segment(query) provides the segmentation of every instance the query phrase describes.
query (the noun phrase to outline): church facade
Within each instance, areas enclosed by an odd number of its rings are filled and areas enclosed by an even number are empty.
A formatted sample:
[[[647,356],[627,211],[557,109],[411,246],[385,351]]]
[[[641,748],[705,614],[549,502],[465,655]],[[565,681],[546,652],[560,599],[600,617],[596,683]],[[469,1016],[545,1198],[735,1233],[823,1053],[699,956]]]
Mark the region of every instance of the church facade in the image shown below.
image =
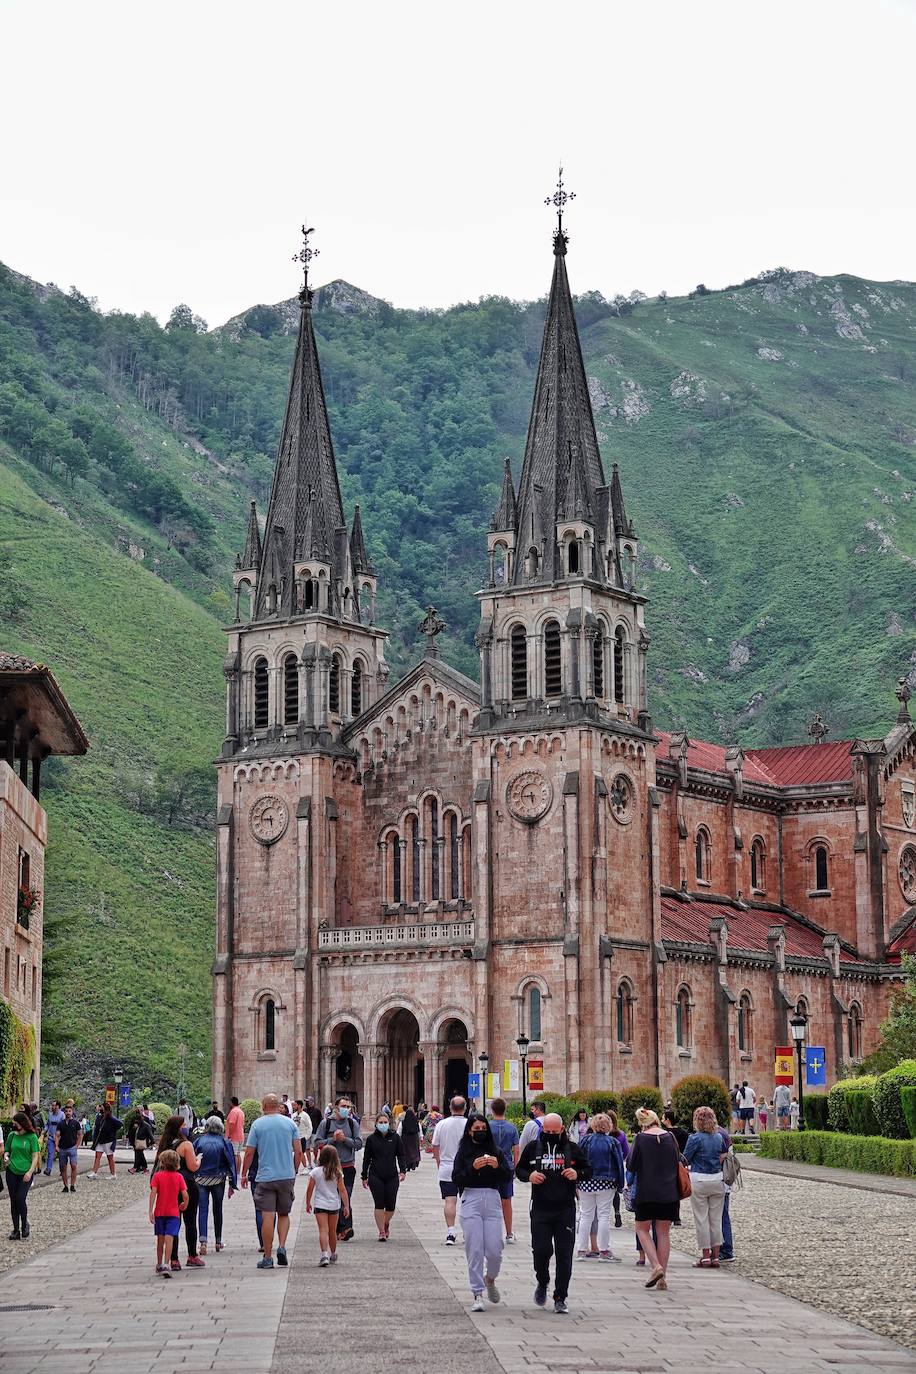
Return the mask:
[[[706,1072],[771,1088],[774,1046],[791,1042],[787,1020],[799,1009],[808,1016],[808,1042],[826,1049],[828,1079],[873,1048],[904,951],[916,949],[916,737],[903,681],[886,738],[768,749],[727,748],[655,729],[647,700],[648,605],[634,587],[638,545],[615,464],[608,482],[599,451],[566,268],[567,240],[561,220],[523,465],[517,489],[508,462],[487,542],[488,574],[480,595],[480,683],[452,669],[436,652],[437,615],[429,610],[424,657],[393,686],[375,613],[377,585],[357,508],[349,526],[344,514],[323,391],[306,274],[289,395],[263,536],[254,507],[235,575],[236,619],[228,631],[226,736],[218,766],[218,851],[213,1070],[214,1096],[315,1092],[323,1103],[345,1090],[367,1111],[396,1098],[437,1102],[464,1086],[483,1053],[500,1067],[523,1033],[551,1091],[657,1083],[665,1091],[685,1073]]]

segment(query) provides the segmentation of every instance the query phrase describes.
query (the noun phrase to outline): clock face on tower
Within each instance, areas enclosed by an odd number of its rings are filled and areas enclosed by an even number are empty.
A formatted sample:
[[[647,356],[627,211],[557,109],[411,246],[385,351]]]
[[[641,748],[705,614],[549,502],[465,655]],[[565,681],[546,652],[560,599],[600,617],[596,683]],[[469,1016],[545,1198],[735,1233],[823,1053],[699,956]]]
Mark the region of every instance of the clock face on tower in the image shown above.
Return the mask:
[[[285,803],[281,798],[271,795],[259,797],[252,805],[249,814],[249,825],[254,838],[263,845],[270,845],[276,842],[284,833],[288,826],[289,812]]]
[[[546,814],[550,807],[553,796],[553,787],[546,775],[539,771],[527,771],[519,774],[508,783],[506,793],[507,806],[510,812],[516,819],[529,824],[534,824]]]

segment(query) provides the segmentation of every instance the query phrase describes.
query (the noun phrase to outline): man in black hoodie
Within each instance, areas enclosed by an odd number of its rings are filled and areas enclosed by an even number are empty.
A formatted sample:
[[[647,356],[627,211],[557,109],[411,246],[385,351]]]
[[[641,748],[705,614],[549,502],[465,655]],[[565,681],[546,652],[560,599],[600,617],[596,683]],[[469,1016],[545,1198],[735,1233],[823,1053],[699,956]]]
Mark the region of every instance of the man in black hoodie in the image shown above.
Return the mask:
[[[537,1284],[533,1299],[538,1306],[545,1306],[550,1275],[549,1268],[551,1256],[555,1253],[554,1310],[560,1315],[568,1312],[567,1299],[575,1242],[575,1202],[577,1185],[591,1178],[591,1168],[582,1149],[569,1139],[558,1114],[551,1113],[544,1118],[541,1134],[529,1142],[520,1156],[516,1170],[517,1179],[532,1184],[530,1216],[533,1258]]]

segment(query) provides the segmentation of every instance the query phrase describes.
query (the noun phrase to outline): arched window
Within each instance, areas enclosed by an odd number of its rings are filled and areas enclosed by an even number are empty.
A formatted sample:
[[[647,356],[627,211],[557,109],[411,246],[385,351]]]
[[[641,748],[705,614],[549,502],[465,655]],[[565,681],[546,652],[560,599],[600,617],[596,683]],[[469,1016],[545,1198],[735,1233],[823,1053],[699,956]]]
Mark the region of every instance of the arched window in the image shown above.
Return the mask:
[[[615,632],[614,641],[614,702],[620,704],[624,704],[624,660],[626,639],[625,632],[622,626],[618,626]]]
[[[256,729],[266,728],[269,723],[269,676],[267,659],[259,656],[254,665],[254,725]]]
[[[710,872],[711,844],[709,834],[705,827],[701,827],[697,833],[695,841],[695,867],[696,879],[701,882],[708,882],[710,878]]]
[[[820,892],[829,890],[828,850],[825,844],[817,844],[814,849],[814,887],[816,891]]]
[[[680,1049],[689,1049],[691,1044],[692,1030],[691,998],[689,989],[683,985],[678,991],[676,1001],[675,1011],[676,1015],[676,1043]]]
[[[753,1010],[751,996],[746,990],[740,995],[738,1007],[738,1046],[740,1052],[752,1053],[752,1024]]]
[[[541,1020],[542,997],[540,987],[534,984],[529,987],[527,997],[527,1014],[528,1026],[527,1031],[529,1040],[540,1041],[542,1032]]]
[[[358,659],[354,662],[351,679],[351,716],[356,717],[362,712],[362,695],[363,673],[361,661]]]
[[[861,1007],[857,1002],[853,1002],[850,1007],[848,1021],[848,1051],[850,1060],[857,1060],[862,1058],[862,1024],[863,1020]]]
[[[755,837],[751,847],[750,858],[750,877],[752,890],[761,891],[765,889],[765,850],[763,840]]]
[[[340,713],[340,690],[341,662],[340,655],[336,653],[331,658],[329,677],[329,712],[336,715]]]
[[[511,670],[511,697],[513,701],[525,700],[528,695],[527,638],[524,626],[515,625],[511,631],[510,642]]]
[[[428,803],[429,813],[429,844],[431,875],[431,896],[433,901],[438,901],[440,897],[440,857],[438,804],[435,798],[430,798]]]
[[[604,647],[603,632],[600,628],[593,638],[592,646],[593,690],[595,698],[602,698],[604,694]]]
[[[568,574],[573,575],[579,574],[580,569],[580,549],[579,542],[573,539],[569,541],[567,548],[567,552]]]
[[[296,654],[290,653],[284,657],[284,724],[296,724],[298,720],[298,664]]]
[[[544,629],[544,663],[545,697],[555,698],[562,696],[562,668],[560,628],[557,620],[549,620]]]
[[[798,997],[795,1009],[795,1014],[809,1018],[809,1009],[807,1001],[804,997]],[[807,1036],[810,1042],[810,1032]]]
[[[266,998],[263,1004],[263,1047],[265,1051],[272,1051],[276,1049],[276,1007],[273,998]]]
[[[460,866],[458,827],[458,817],[453,811],[449,818],[450,876],[450,896],[452,900],[457,900],[459,896]]]
[[[419,904],[420,896],[420,856],[419,825],[417,816],[412,816],[409,822],[411,850],[411,901]]]
[[[400,839],[396,831],[389,840],[392,850],[392,899],[395,904],[400,904],[402,900],[402,853]]]
[[[632,987],[628,980],[624,979],[619,984],[616,997],[616,1028],[617,1040],[619,1044],[628,1046],[632,1044],[633,1034],[633,994]]]
[[[309,610],[314,609],[316,605],[316,587],[317,585],[313,579],[309,578],[304,582],[304,609]]]

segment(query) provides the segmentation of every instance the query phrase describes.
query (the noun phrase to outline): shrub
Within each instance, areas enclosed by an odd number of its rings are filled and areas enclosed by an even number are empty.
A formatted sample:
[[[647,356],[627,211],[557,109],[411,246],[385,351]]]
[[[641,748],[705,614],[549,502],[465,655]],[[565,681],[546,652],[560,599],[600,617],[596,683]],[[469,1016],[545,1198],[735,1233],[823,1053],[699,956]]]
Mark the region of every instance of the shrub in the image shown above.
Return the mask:
[[[877,1078],[871,1075],[864,1075],[850,1079],[841,1080],[834,1084],[827,1095],[828,1105],[828,1124],[830,1129],[840,1132],[850,1132],[849,1100],[851,1096],[866,1097],[871,1101],[872,1094]],[[877,1127],[872,1133],[879,1134]]]
[[[576,1112],[582,1108],[583,1103],[567,1096],[545,1092],[537,1095],[533,1100],[543,1104],[547,1113],[557,1113],[562,1117],[564,1124],[568,1125],[574,1117]]]
[[[244,1098],[239,1104],[244,1114],[244,1122],[246,1133],[254,1121],[262,1114],[260,1101],[252,1098]]]
[[[848,1118],[848,1133],[863,1136],[879,1136],[883,1133],[875,1110],[872,1092],[848,1092],[846,1099],[846,1107]]]
[[[902,1110],[909,1130],[910,1136],[916,1138],[916,1086],[903,1086],[900,1093]]]
[[[636,1085],[622,1090],[619,1095],[619,1109],[620,1123],[628,1133],[636,1130],[635,1112],[640,1106],[656,1111],[660,1119],[664,1109],[663,1096],[657,1087],[650,1085]]]
[[[901,1087],[916,1085],[916,1059],[902,1060],[896,1067],[881,1075],[875,1084],[873,1098],[875,1113],[883,1135],[895,1139],[909,1139],[909,1130],[902,1108],[900,1093]]]
[[[148,1105],[154,1116],[155,1120],[155,1134],[159,1136],[169,1118],[175,1114],[170,1105],[159,1102],[150,1102]]]
[[[830,1124],[828,1119],[829,1109],[828,1093],[813,1093],[804,1097],[804,1110],[806,1126],[814,1130],[830,1130]],[[863,1098],[866,1094],[858,1094]]]
[[[588,1107],[590,1115],[610,1111],[619,1112],[619,1094],[615,1092],[601,1089],[579,1090],[571,1094],[571,1099],[579,1105]]]
[[[884,1137],[866,1137],[828,1131],[806,1131],[801,1132],[787,1131],[766,1132],[761,1137],[760,1154],[769,1158],[791,1160],[859,1171],[904,1177],[916,1177],[916,1141],[892,1139]]]
[[[729,1126],[731,1107],[728,1088],[724,1081],[715,1076],[698,1074],[684,1077],[674,1084],[671,1095],[671,1100],[677,1123],[686,1129],[692,1130],[693,1113],[698,1106],[712,1106],[720,1125]]]

